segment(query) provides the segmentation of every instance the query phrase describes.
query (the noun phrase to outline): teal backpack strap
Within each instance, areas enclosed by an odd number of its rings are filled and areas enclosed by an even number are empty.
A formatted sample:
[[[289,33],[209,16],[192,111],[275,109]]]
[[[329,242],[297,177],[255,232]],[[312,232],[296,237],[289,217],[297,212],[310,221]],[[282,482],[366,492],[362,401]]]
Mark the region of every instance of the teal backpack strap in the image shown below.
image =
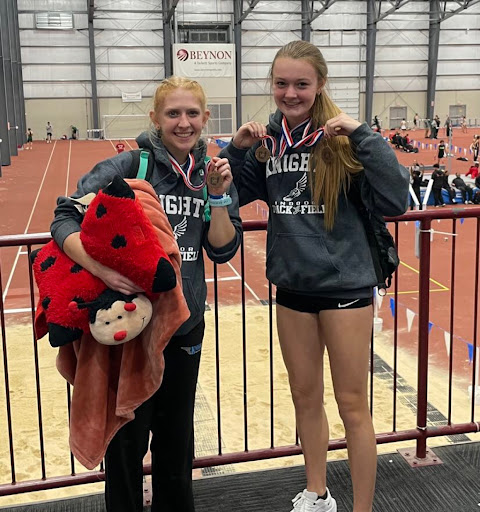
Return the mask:
[[[140,157],[138,169],[136,178],[145,180],[147,175],[148,166],[150,153],[147,151],[142,150],[140,153]]]
[[[210,222],[211,218],[210,206],[208,198],[208,190],[206,184],[203,188],[204,210],[204,218],[205,222]],[[207,166],[211,159],[209,156],[205,156],[204,162],[205,164],[205,172],[207,167]]]

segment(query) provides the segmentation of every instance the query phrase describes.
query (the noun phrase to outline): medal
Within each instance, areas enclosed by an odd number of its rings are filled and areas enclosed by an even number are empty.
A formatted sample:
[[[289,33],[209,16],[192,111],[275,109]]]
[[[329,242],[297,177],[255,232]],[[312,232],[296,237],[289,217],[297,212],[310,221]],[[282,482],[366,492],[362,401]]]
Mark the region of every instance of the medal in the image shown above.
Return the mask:
[[[256,149],[255,154],[256,159],[260,162],[263,163],[267,162],[271,156],[269,149],[265,146],[263,144],[261,145]]]
[[[215,188],[219,186],[222,183],[223,179],[222,174],[215,170],[212,170],[208,172],[207,177],[207,183],[209,187]]]

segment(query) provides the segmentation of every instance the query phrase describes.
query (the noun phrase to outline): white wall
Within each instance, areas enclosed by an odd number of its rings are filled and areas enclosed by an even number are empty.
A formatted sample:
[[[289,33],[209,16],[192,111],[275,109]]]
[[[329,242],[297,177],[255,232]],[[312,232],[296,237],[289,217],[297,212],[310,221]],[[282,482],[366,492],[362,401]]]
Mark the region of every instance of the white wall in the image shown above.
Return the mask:
[[[91,123],[90,101],[91,95],[86,0],[18,0],[25,96],[28,101],[27,120],[41,129],[57,99],[62,107],[56,109],[60,116],[69,111],[62,124],[69,125],[72,119],[78,119],[77,124]],[[159,81],[164,78],[164,54],[162,29],[161,0],[95,0],[96,9],[94,18],[96,66],[101,113],[118,114],[130,108],[118,101],[122,92],[141,92],[145,101],[150,99]],[[417,111],[422,118],[426,111],[426,95],[428,52],[429,0],[410,1],[378,23],[373,111],[385,119],[391,105],[407,106],[409,118]],[[365,82],[366,0],[336,1],[312,23],[312,42],[320,48],[329,63],[330,94],[342,109],[363,120]],[[278,48],[289,41],[301,38],[301,0],[261,0],[242,24],[242,70],[243,120],[265,115],[272,109],[267,78],[271,62]],[[480,118],[480,3],[444,21],[441,26],[437,80],[436,110],[441,116],[447,113],[449,104],[467,104],[467,117]],[[180,0],[176,10],[176,23],[231,23],[233,18],[233,0]],[[42,10],[74,12],[74,31],[42,31],[34,29],[34,13]],[[459,9],[459,2],[446,2],[447,11]],[[63,109],[64,100],[75,99],[68,110]],[[391,8],[391,3],[382,2],[382,11]],[[320,2],[314,2],[315,10],[321,7]]]

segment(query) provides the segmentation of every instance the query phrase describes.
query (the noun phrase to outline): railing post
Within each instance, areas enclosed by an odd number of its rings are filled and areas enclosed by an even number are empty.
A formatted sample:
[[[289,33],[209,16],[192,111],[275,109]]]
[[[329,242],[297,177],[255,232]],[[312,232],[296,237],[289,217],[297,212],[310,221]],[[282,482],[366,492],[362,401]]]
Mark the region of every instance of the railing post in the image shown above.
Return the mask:
[[[427,449],[426,445],[427,441],[426,431],[427,423],[427,407],[428,395],[427,391],[428,381],[428,363],[429,341],[429,297],[430,275],[430,239],[431,219],[427,218],[420,221],[420,231],[419,236],[420,240],[419,307],[418,350],[418,371],[417,394],[417,428],[422,435],[416,439],[416,458],[421,459],[426,459]]]

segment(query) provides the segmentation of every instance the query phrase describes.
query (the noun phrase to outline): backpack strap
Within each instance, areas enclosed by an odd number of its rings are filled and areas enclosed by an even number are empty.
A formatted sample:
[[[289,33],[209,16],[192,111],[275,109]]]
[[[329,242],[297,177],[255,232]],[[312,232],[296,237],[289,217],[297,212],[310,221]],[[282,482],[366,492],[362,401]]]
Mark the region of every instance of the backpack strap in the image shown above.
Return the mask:
[[[132,157],[131,165],[128,174],[125,178],[136,179],[143,179],[150,182],[153,173],[154,163],[154,158],[152,153],[150,149],[146,148],[129,151]]]
[[[377,241],[372,223],[371,214],[364,204],[361,197],[361,185],[364,178],[363,171],[352,176],[347,196],[357,209],[363,224],[366,234],[371,254],[375,272],[377,278],[378,286],[384,286],[384,281],[382,268],[378,251]]]
[[[207,186],[206,184],[203,188],[204,210],[204,218],[205,222],[210,222],[211,218],[211,214],[210,205],[208,198],[208,191]],[[205,173],[207,169],[209,163],[211,159],[211,157],[207,156],[206,155],[204,159],[205,169]]]

